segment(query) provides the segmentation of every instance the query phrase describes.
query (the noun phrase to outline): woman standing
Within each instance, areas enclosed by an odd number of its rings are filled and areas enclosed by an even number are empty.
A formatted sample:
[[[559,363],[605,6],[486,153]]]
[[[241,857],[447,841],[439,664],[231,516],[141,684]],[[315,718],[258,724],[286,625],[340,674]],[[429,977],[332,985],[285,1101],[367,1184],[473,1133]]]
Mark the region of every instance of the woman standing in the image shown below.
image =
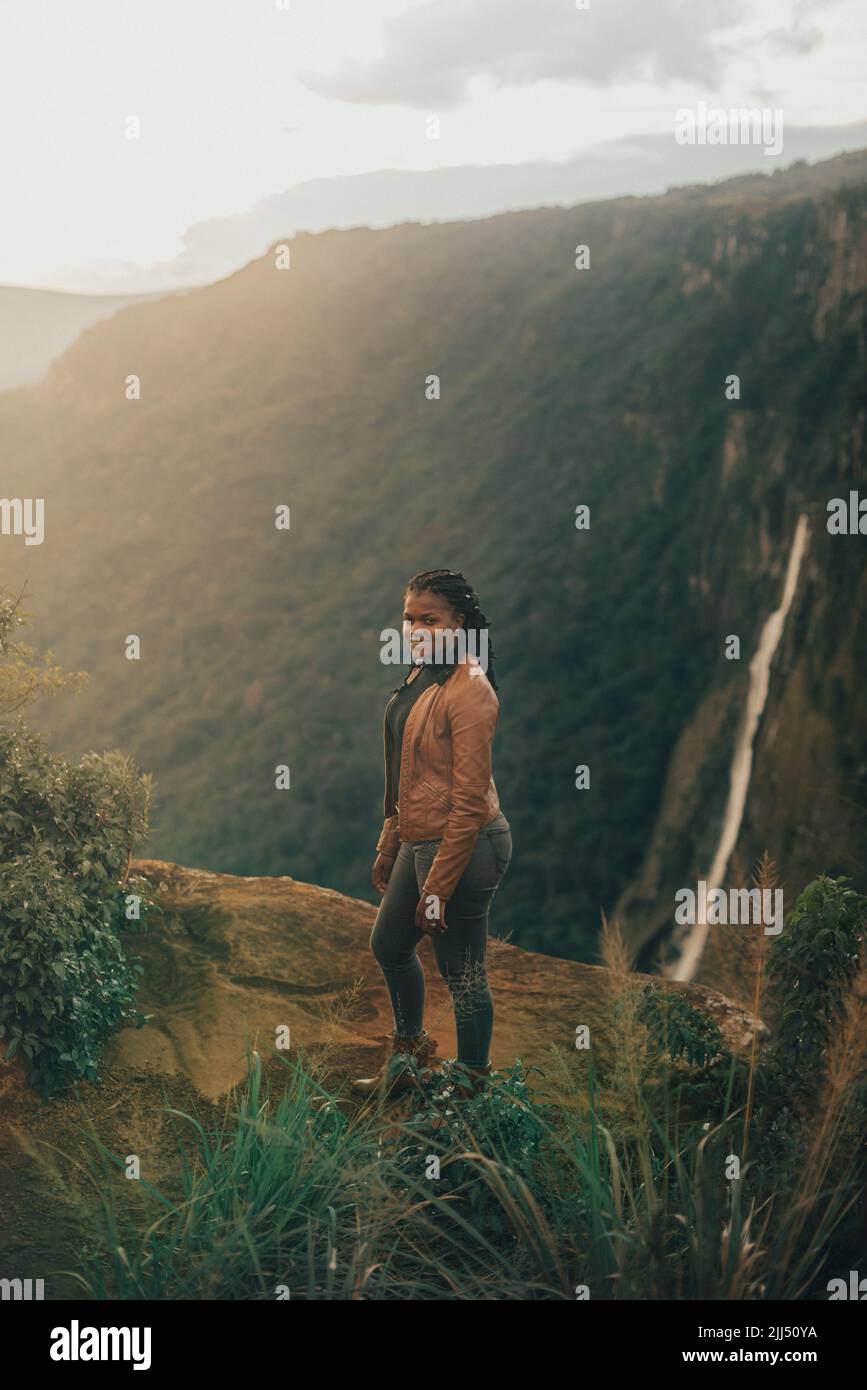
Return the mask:
[[[431,934],[439,968],[449,988],[455,1008],[460,1092],[472,1095],[491,1071],[489,1056],[494,1010],[485,966],[489,906],[512,857],[511,826],[501,810],[492,774],[492,746],[499,708],[485,618],[474,592],[461,573],[441,569],[422,572],[411,580],[405,593],[404,626],[410,633],[413,667],[387,704],[384,721],[385,817],[372,874],[373,888],[383,896],[369,943],[389,989],[394,1019],[391,1054],[414,1058],[419,1069],[428,1065],[432,1047],[424,1025],[425,977],[416,948],[424,933]],[[378,1075],[352,1082],[355,1094],[372,1095],[387,1083],[390,1095],[416,1086],[413,1068],[386,1060]],[[457,659],[442,660],[440,645],[463,628],[466,648]],[[490,653],[486,672],[476,657],[480,644]]]

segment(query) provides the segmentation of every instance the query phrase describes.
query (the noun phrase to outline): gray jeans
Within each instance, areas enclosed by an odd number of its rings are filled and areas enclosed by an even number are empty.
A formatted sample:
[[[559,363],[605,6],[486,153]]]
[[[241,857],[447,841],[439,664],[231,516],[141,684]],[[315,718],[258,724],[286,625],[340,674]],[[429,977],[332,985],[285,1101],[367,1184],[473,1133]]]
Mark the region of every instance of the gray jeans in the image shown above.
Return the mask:
[[[502,811],[480,831],[474,852],[445,909],[446,932],[431,935],[438,965],[452,995],[455,1012],[459,1062],[480,1068],[488,1064],[494,1012],[485,964],[490,904],[513,855],[510,825]],[[369,945],[383,972],[391,998],[396,1033],[416,1037],[424,1027],[425,983],[424,972],[416,948],[422,934],[415,925],[415,914],[425,880],[440,841],[401,843],[375,921]]]

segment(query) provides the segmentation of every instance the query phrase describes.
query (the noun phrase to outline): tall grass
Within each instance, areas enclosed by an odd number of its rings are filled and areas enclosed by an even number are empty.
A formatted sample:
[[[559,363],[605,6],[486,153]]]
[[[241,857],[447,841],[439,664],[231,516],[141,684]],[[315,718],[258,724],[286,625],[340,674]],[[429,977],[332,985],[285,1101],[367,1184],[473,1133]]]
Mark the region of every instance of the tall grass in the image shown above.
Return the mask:
[[[855,949],[843,953],[850,965],[825,1002],[826,1041],[811,1054],[811,1084],[792,1086],[785,1056],[764,1042],[738,1057],[679,994],[635,976],[617,927],[603,929],[603,949],[609,968],[611,1032],[607,1049],[552,1052],[544,1068],[525,1068],[519,1060],[477,1099],[456,1101],[445,1074],[424,1080],[416,1100],[356,1107],[320,1058],[248,1055],[248,1075],[214,1131],[178,1111],[180,1198],[145,1187],[153,1208],[149,1225],[129,1221],[120,1163],[103,1149],[101,1238],[79,1277],[91,1297],[131,1299],[600,1299],[786,1299],[827,1297],[827,1280],[848,1271],[853,1232],[863,1220],[865,1164],[860,1130],[867,1108],[867,987],[862,900],[849,925]],[[761,980],[748,996],[755,1005],[767,996],[769,973],[761,948]],[[832,880],[824,880],[821,912],[844,902]],[[538,1099],[536,1078],[554,1087],[557,1103]],[[775,1005],[778,1014],[792,1007],[784,988]]]

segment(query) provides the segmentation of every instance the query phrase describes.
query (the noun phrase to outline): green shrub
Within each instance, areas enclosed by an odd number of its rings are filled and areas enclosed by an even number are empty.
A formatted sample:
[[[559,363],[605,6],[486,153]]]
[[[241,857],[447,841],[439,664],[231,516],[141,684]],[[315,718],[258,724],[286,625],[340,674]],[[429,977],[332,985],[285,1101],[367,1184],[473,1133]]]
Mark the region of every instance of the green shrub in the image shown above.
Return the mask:
[[[142,967],[125,957],[119,933],[140,924],[150,902],[145,881],[127,876],[134,843],[146,833],[151,777],[138,775],[131,761],[117,752],[86,755],[76,767],[47,750],[41,738],[20,726],[0,729],[0,1038],[6,1039],[6,1060],[21,1050],[31,1062],[28,1080],[50,1095],[76,1076],[96,1080],[102,1048],[108,1035],[123,1022],[146,1022],[132,1005]]]
[[[663,1058],[673,1063],[682,1060],[691,1066],[704,1067],[715,1058],[729,1056],[722,1034],[712,1020],[691,1004],[687,998],[661,988],[653,983],[643,987],[638,1017],[648,1031],[648,1048],[654,1058]],[[618,1014],[620,1006],[616,1005],[614,1012]]]
[[[831,1027],[836,1019],[842,997],[851,985],[864,949],[867,921],[867,898],[849,887],[850,879],[843,877],[835,879],[822,875],[811,883],[798,897],[785,928],[769,957],[768,980],[781,1011],[775,1028],[771,1058],[806,1087],[813,1083],[824,1059]]]

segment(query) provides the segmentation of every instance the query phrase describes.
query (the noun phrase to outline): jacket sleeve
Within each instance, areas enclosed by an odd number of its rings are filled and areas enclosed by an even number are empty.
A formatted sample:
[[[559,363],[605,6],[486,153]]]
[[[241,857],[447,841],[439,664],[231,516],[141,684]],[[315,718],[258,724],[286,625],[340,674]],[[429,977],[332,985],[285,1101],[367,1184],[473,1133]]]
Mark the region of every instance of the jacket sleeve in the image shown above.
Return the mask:
[[[400,846],[399,836],[397,828],[397,814],[386,817],[376,847],[377,852],[392,858],[396,857]]]
[[[449,716],[452,747],[452,803],[446,827],[422,890],[422,896],[435,895],[444,901],[450,900],[475,848],[479,832],[488,819],[488,791],[492,775],[492,750],[500,703],[486,678],[469,680],[456,699]]]

